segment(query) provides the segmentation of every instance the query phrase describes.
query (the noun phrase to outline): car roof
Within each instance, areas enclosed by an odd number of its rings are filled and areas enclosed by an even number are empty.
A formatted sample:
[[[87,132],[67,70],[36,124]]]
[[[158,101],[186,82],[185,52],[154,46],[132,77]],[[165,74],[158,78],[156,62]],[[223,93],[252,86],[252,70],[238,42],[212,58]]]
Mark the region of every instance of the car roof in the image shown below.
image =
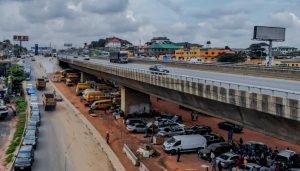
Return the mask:
[[[247,163],[246,166],[255,167],[261,167],[261,166],[255,163]]]
[[[237,156],[239,155],[231,152],[226,152],[228,153],[223,153],[224,155],[229,156]]]
[[[296,152],[291,150],[283,150],[279,152],[278,155],[286,157],[290,157],[296,154]]]
[[[21,146],[20,151],[30,151],[34,148],[30,145],[23,145],[25,146]]]
[[[253,144],[266,145],[264,143],[256,141],[248,141],[244,143],[247,144]]]

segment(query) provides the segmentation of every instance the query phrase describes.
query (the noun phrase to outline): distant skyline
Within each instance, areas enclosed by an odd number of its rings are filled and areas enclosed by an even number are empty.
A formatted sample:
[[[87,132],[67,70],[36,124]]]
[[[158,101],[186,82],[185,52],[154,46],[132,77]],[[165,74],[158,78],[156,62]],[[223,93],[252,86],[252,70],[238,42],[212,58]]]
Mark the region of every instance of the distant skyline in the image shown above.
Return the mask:
[[[300,48],[300,13],[299,9],[300,5],[300,0],[213,0],[209,1],[205,0],[98,0],[0,0],[0,31],[1,39],[8,39],[12,40],[12,36],[16,34],[24,34],[30,36],[30,41],[23,46],[30,47],[37,43],[41,46],[49,46],[50,43],[58,48],[62,48],[64,43],[71,43],[78,47],[83,45],[84,42],[90,43],[91,41],[113,36],[119,37],[129,41],[136,45],[143,44],[148,41],[153,37],[164,36],[168,37],[172,42],[188,42],[201,44],[205,45],[206,41],[212,41],[212,47],[224,47],[227,45],[233,48],[246,48],[253,43],[257,43],[257,41],[252,41],[253,27],[256,25],[277,26],[286,28],[286,42],[277,42],[272,46],[292,46]]]

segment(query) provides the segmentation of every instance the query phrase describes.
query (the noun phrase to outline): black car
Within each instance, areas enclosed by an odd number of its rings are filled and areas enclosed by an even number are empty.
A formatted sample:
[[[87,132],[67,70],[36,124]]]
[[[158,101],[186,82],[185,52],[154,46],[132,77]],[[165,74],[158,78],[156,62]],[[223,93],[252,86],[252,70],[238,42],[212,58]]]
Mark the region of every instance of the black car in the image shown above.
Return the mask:
[[[261,142],[255,141],[248,141],[244,143],[244,146],[248,148],[247,149],[255,150],[253,151],[257,154],[265,153],[269,150],[268,149],[267,145]]]
[[[202,158],[206,160],[211,160],[211,152],[213,152],[215,156],[218,156],[222,154],[230,151],[233,147],[233,145],[227,142],[221,142],[219,143],[215,143],[211,144],[205,148],[198,151],[198,155],[201,159]]]
[[[33,146],[29,145],[22,145],[20,149],[15,161],[14,168],[15,171],[22,170],[31,170],[32,164],[33,166],[34,158],[34,153]]]
[[[152,66],[148,69],[152,72],[150,73],[156,74],[154,73],[161,74],[165,74],[169,73],[169,72],[168,68],[167,70],[165,66],[160,64],[157,64]]]
[[[202,135],[206,138],[207,142],[207,146],[208,145],[215,143],[225,142],[224,138],[221,136],[214,134],[210,134],[212,133],[204,135]]]
[[[189,128],[185,128],[186,135],[187,134],[198,134],[203,135],[211,133],[212,129],[208,126],[202,125],[196,125],[194,126]]]
[[[241,133],[243,131],[243,127],[239,125],[229,122],[220,122],[219,124],[218,122],[218,126],[221,130],[222,129],[229,131],[231,130],[235,133]]]

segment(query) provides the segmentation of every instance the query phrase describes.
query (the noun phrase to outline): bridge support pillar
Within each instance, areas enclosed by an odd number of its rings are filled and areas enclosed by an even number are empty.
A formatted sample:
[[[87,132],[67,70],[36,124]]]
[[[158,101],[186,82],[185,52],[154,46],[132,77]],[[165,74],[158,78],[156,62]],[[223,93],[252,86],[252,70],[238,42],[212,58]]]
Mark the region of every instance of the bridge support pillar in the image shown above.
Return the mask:
[[[91,75],[83,72],[80,72],[80,82],[82,83],[88,81],[96,81],[97,77]]]
[[[126,115],[129,114],[136,112],[140,113],[145,112],[149,113],[150,111],[150,95],[142,93],[126,87],[125,86],[121,86],[121,107],[122,111],[124,111]]]

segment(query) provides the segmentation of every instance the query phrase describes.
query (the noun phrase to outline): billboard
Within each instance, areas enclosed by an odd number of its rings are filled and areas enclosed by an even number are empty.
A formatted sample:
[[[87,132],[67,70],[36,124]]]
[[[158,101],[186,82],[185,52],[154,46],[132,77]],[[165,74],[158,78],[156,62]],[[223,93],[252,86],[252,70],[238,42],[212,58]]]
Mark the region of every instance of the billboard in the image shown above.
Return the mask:
[[[271,41],[269,40],[276,41],[284,41],[285,39],[285,28],[277,27],[258,26],[254,26],[254,30],[253,39],[256,40]]]
[[[29,41],[29,36],[21,35],[14,35],[13,38],[14,41]]]
[[[68,43],[66,43],[65,42],[64,47],[72,47],[72,44]]]

